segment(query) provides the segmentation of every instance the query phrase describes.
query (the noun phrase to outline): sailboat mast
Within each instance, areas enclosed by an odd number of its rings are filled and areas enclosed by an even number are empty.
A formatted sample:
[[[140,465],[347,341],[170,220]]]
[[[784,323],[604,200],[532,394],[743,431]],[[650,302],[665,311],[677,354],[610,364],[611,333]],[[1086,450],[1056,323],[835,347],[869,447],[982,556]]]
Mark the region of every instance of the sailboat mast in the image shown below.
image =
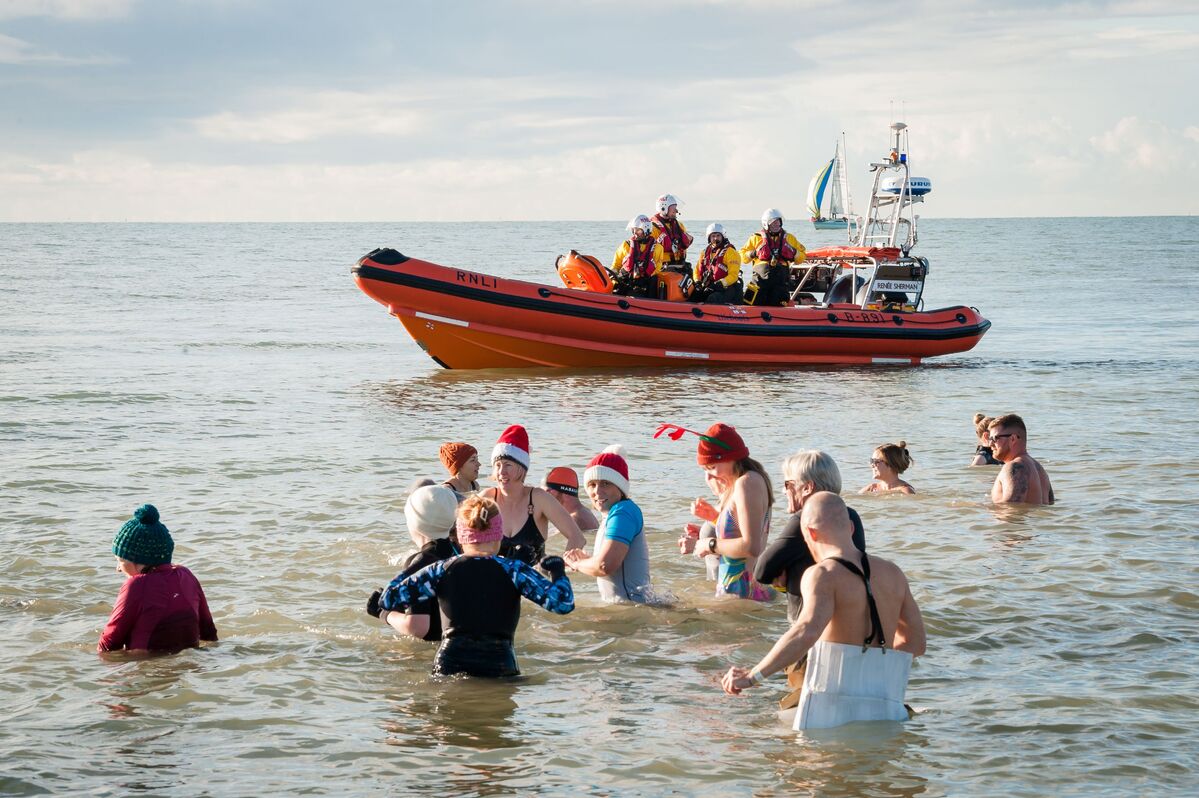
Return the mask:
[[[853,207],[848,178],[848,173],[846,169],[842,167],[840,174],[844,199],[844,214],[848,217],[852,216],[853,212],[852,207]],[[845,134],[842,130],[842,137],[839,144],[840,148],[840,153],[842,164],[847,154],[845,144]]]

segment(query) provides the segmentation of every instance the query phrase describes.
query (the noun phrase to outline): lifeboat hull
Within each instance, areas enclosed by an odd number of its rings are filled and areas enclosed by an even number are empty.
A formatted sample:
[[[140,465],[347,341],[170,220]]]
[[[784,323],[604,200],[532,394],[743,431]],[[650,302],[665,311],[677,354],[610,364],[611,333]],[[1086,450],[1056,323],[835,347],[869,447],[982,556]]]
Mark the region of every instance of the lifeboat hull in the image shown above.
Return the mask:
[[[377,250],[359,260],[351,271],[360,289],[395,315],[413,338],[435,361],[446,368],[469,369],[489,368],[724,365],[873,364],[917,364],[926,358],[973,349],[991,325],[974,309],[962,306],[919,312],[867,311],[855,305],[762,308],[750,306],[702,305],[612,295],[533,283],[443,266],[401,255],[393,250]]]

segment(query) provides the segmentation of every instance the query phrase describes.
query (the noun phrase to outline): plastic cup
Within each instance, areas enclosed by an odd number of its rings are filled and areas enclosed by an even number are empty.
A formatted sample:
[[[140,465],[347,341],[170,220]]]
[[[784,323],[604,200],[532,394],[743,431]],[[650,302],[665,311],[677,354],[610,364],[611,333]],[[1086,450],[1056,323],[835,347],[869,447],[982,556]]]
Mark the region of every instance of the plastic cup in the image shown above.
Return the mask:
[[[699,525],[692,523],[688,523],[684,526],[685,536],[688,538],[698,540],[700,531]]]

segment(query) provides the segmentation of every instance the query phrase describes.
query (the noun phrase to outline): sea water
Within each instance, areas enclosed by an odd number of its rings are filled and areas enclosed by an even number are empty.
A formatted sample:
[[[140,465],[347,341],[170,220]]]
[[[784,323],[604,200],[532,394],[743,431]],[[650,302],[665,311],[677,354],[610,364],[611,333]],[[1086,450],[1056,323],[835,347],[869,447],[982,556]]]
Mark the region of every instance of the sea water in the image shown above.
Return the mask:
[[[354,287],[349,267],[377,245],[461,268],[555,283],[554,257],[573,248],[607,259],[624,232],[621,223],[422,224],[0,225],[0,718],[0,793],[251,795],[275,794],[1014,795],[1194,794],[1199,732],[1197,333],[1199,218],[922,220],[918,252],[931,260],[927,306],[974,305],[995,324],[975,350],[915,367],[444,372],[422,353],[393,318]],[[785,605],[715,600],[699,560],[676,554],[691,499],[706,493],[693,442],[650,438],[660,421],[702,429],[718,419],[735,424],[781,488],[778,463],[797,448],[822,447],[839,461],[850,503],[863,515],[870,550],[904,567],[928,625],[928,653],[915,664],[907,698],[919,714],[907,725],[866,724],[805,736],[774,719],[781,682],[728,698],[717,681],[729,664],[752,665],[786,628]],[[411,480],[439,474],[438,445],[464,439],[486,454],[508,423],[528,426],[535,479],[557,464],[580,468],[606,444],[628,449],[633,496],[644,509],[655,581],[680,599],[673,609],[601,605],[593,580],[577,577],[578,609],[562,618],[526,604],[516,646],[524,677],[516,682],[430,678],[431,647],[396,637],[362,611],[369,592],[391,578],[409,548],[401,508]],[[113,533],[143,501],[157,504],[176,541],[175,557],[202,579],[220,631],[221,643],[163,659],[99,658],[94,648],[121,582],[109,550]],[[986,501],[995,468],[967,468],[975,447],[971,415],[1018,412],[1028,421],[1030,450],[1049,470],[1059,502],[1055,507],[1001,509]],[[913,452],[915,497],[851,495],[869,481],[872,448],[902,438]],[[807,245],[839,242],[837,233],[790,225]],[[774,506],[775,534],[786,517],[781,498]],[[738,242],[753,225],[727,222]]]

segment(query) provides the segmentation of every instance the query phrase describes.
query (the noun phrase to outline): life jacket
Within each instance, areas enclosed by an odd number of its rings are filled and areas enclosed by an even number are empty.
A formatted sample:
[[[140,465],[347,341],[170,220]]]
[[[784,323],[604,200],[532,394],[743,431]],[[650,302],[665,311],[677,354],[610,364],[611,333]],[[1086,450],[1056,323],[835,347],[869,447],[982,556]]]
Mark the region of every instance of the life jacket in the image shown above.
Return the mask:
[[[778,246],[772,246],[770,234],[763,230],[761,232],[762,240],[755,253],[757,260],[768,263],[775,258],[784,262],[793,262],[799,253],[788,243],[786,231],[781,229],[778,235]]]
[[[709,279],[709,274],[712,284],[722,281],[727,277],[729,272],[724,260],[724,255],[732,246],[726,239],[724,244],[714,249],[713,245],[707,246],[700,257],[698,271],[701,281]]]
[[[651,220],[656,226],[661,228],[662,232],[658,239],[658,243],[662,244],[664,250],[672,263],[684,261],[687,249],[694,239],[684,232],[681,225],[677,219],[666,220],[659,214],[655,214]]]
[[[629,239],[629,249],[621,265],[621,271],[626,272],[636,280],[654,275],[656,267],[653,257],[654,248],[657,242],[651,237],[640,240]]]

